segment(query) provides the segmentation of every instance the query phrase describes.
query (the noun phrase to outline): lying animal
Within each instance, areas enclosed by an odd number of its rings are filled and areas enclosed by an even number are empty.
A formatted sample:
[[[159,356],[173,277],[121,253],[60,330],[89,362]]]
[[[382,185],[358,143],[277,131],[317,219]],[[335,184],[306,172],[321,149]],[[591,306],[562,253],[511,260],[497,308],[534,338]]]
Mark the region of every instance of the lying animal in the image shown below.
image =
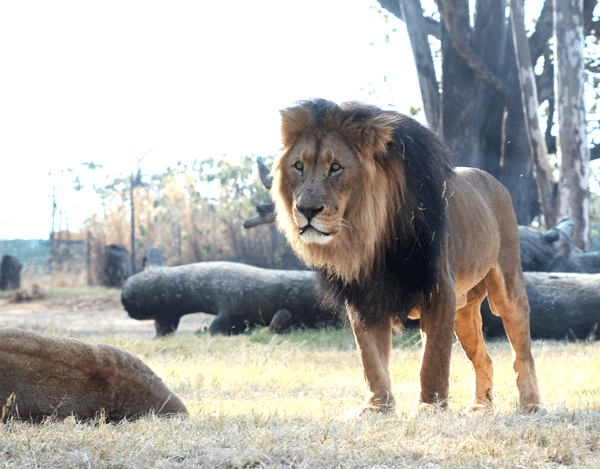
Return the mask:
[[[47,417],[63,418],[73,415],[79,419],[93,419],[103,414],[108,421],[136,418],[148,414],[188,414],[187,409],[177,396],[170,391],[156,374],[138,358],[116,347],[104,344],[89,344],[77,340],[57,337],[12,328],[0,328],[0,407],[4,406],[3,419],[14,417],[38,422]]]

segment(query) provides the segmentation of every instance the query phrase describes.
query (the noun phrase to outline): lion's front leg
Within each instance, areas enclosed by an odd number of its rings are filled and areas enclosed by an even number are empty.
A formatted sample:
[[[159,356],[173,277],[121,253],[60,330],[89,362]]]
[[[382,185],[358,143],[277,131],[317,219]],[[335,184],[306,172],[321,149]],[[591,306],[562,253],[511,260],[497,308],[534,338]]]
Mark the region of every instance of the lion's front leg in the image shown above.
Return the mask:
[[[384,320],[379,325],[367,326],[361,321],[357,319],[357,315],[352,313],[352,308],[348,308],[350,319],[362,365],[367,388],[367,394],[365,405],[351,409],[349,417],[367,411],[390,412],[395,409],[395,400],[392,393],[389,365],[392,335],[391,319]]]
[[[423,348],[420,369],[420,381],[421,387],[419,396],[415,405],[415,412],[423,406],[435,405],[447,406],[449,382],[450,358],[454,335],[456,312],[456,302],[454,288],[448,285],[444,286],[440,283],[438,291],[433,294],[429,304],[423,305],[421,309],[420,324],[422,334]]]

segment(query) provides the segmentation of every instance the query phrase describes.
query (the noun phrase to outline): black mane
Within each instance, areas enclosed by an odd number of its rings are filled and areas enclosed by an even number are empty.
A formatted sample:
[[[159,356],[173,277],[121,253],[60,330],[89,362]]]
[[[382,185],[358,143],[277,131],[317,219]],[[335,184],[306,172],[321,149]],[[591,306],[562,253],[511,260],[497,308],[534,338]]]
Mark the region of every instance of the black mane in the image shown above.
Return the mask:
[[[396,231],[391,234],[385,254],[374,260],[370,274],[363,279],[347,283],[326,271],[320,271],[320,288],[327,303],[342,304],[347,301],[361,315],[359,319],[368,324],[375,324],[383,319],[391,317],[404,323],[410,311],[422,301],[428,302],[431,294],[437,283],[437,267],[447,223],[445,194],[446,182],[453,174],[448,151],[435,134],[412,118],[390,111],[385,111],[375,107],[352,102],[340,105],[340,110],[353,112],[354,118],[362,120],[378,114],[393,115],[398,121],[393,138],[387,145],[387,152],[380,156],[382,168],[387,163],[399,164],[405,176],[406,184],[405,204],[393,214]],[[316,99],[312,118],[318,120],[325,110],[338,104]],[[404,231],[409,216],[411,229],[408,234]]]

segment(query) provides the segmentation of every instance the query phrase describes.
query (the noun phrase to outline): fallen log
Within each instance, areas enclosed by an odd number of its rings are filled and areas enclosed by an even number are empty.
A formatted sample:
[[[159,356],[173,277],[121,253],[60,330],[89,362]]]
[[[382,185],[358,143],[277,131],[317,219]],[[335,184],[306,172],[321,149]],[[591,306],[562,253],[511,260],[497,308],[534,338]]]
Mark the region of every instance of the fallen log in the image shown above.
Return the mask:
[[[530,321],[532,338],[543,338],[558,339],[571,338],[582,339],[594,338],[600,319],[600,274],[560,273],[525,272],[525,282],[531,310]],[[505,334],[501,319],[493,315],[486,300],[482,306],[483,329],[488,336],[500,336]]]
[[[109,422],[135,418],[152,413],[159,414],[188,414],[187,409],[177,396],[170,391],[156,374],[138,358],[116,347],[104,344],[89,344],[77,340],[57,337],[17,329],[0,328],[0,406],[3,421],[16,418],[38,422],[48,417],[61,419],[72,415],[79,419],[94,419],[103,415]]]
[[[314,275],[311,271],[287,271],[264,269],[228,262],[208,262],[168,268],[160,267],[145,271],[130,277],[122,289],[122,302],[131,317],[138,319],[154,319],[158,336],[175,331],[181,317],[186,314],[203,312],[217,316],[209,328],[212,333],[239,333],[258,325],[268,326],[275,319],[272,330],[279,332],[291,325],[302,323],[310,327],[340,323],[342,315],[319,308]],[[531,333],[533,338],[545,338],[562,339],[566,337],[585,339],[593,335],[600,320],[600,274],[525,272],[525,279],[531,310]],[[488,337],[505,335],[501,319],[493,315],[486,300],[482,306],[483,328]],[[282,315],[276,316],[279,311],[285,309],[291,313],[291,318]]]
[[[259,325],[268,326],[278,310],[286,309],[292,314],[292,324],[302,323],[308,327],[315,327],[320,323],[334,324],[336,317],[330,310],[320,307],[317,297],[313,272],[264,269],[233,262],[206,262],[173,267],[157,267],[143,271],[129,278],[123,286],[121,300],[130,317],[141,320],[154,319],[158,337],[175,331],[182,315],[200,312],[216,315],[209,329],[211,333],[236,334]]]
[[[574,226],[572,220],[564,219],[553,228],[546,231],[536,230],[523,226],[519,226],[521,264],[524,271],[561,272],[600,273],[600,252],[584,252],[573,244],[572,239]]]

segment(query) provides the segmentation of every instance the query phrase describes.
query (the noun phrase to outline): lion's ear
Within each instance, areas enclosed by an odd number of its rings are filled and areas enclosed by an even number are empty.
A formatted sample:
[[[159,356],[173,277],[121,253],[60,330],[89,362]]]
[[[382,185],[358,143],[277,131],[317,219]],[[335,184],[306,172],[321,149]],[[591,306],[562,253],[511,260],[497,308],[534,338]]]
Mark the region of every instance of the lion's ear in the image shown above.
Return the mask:
[[[372,156],[386,153],[388,143],[393,140],[393,136],[397,123],[393,117],[388,115],[380,114],[368,118],[364,120],[355,121],[345,129],[344,133],[350,144],[357,150],[359,154]]]
[[[309,114],[307,109],[297,106],[298,107],[289,108],[281,110],[280,113],[282,121],[281,126],[281,133],[282,143],[285,149],[292,146],[298,139],[302,133],[309,125]]]

